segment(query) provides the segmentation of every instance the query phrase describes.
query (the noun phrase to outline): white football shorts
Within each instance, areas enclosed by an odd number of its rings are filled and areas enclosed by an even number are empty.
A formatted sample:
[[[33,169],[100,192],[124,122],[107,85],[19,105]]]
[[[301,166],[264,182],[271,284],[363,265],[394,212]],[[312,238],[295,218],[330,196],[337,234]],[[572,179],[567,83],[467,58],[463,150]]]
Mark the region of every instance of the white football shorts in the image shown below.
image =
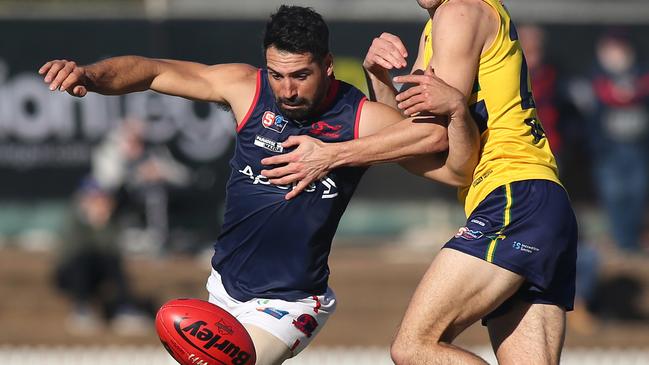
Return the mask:
[[[206,287],[209,293],[209,302],[219,306],[231,313],[243,324],[253,325],[266,331],[278,338],[290,348],[294,357],[303,350],[313,339],[321,329],[331,314],[336,310],[336,298],[334,293],[329,287],[323,295],[307,297],[296,301],[287,301],[279,299],[270,299],[256,298],[243,302],[234,299],[225,291],[220,274],[213,269],[208,279]]]

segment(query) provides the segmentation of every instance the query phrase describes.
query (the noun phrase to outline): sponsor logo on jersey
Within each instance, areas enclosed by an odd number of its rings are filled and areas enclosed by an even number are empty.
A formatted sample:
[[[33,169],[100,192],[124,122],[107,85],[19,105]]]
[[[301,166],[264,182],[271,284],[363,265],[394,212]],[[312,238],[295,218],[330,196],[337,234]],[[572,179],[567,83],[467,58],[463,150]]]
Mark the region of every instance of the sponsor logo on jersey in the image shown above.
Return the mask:
[[[473,181],[472,186],[475,187],[485,180],[485,179],[489,177],[489,175],[494,171],[490,169],[490,170],[487,171],[475,180]]]
[[[308,314],[302,314],[295,320],[291,323],[299,330],[303,333],[308,337],[311,337],[313,333],[316,329],[318,327],[318,323],[314,317]]]
[[[281,115],[277,115],[270,111],[266,111],[262,118],[262,125],[266,128],[274,131],[278,133],[282,133],[288,122]]]
[[[534,246],[523,243],[516,241],[514,241],[512,245],[513,248],[522,252],[531,253],[529,254],[534,253],[540,251],[540,249]]]
[[[261,136],[257,135],[254,142],[254,145],[276,153],[282,153],[284,150],[282,145],[278,142],[268,138]]]
[[[472,219],[470,222],[478,225],[482,227],[485,227],[486,225],[486,223],[478,219]]]
[[[253,185],[270,185],[283,190],[287,190],[292,188],[297,184],[295,183],[288,185],[278,185],[272,184],[268,178],[258,173],[253,172],[252,166],[247,165],[242,169],[237,171],[247,177],[252,181]],[[328,175],[318,181],[318,182],[324,186],[324,190],[321,197],[323,199],[330,199],[338,196],[337,186],[333,178]],[[307,193],[312,193],[317,191],[317,184],[313,182],[303,191]]]
[[[337,188],[336,184],[335,183],[330,177],[326,176],[324,178],[319,181],[325,186],[325,191],[323,192],[322,199],[330,199],[335,197],[338,195]]]
[[[289,314],[289,312],[270,307],[263,307],[259,308],[255,308],[259,311],[267,314],[277,319],[280,319]]]
[[[483,232],[472,230],[466,227],[461,227],[458,231],[455,236],[455,238],[461,238],[465,240],[475,240],[480,238],[484,236]]]
[[[340,132],[342,129],[342,125],[336,124],[338,125],[332,125],[324,121],[319,121],[312,124],[309,133],[310,134],[315,136],[319,136],[331,138],[340,138]]]

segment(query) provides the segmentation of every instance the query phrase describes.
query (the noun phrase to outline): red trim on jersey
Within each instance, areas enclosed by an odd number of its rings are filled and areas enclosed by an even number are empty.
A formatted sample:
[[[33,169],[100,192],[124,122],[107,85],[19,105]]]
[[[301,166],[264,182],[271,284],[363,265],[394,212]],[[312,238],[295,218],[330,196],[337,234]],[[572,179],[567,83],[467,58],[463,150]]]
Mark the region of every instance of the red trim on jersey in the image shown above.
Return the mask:
[[[314,308],[314,313],[315,311],[316,315],[321,307],[321,302],[319,300],[317,296],[312,296],[312,297],[316,303],[315,307]]]
[[[241,123],[237,126],[236,131],[238,133],[242,130],[245,125],[250,117],[258,102],[261,86],[261,69],[259,69],[257,73],[256,84],[256,88],[255,95],[253,99],[252,103],[244,118],[242,119]]]
[[[367,99],[368,98],[364,97],[360,100],[356,114],[354,126],[354,139],[358,139],[359,137],[359,126],[362,108]]]
[[[295,351],[295,349],[299,346],[300,342],[299,338],[298,341],[297,339],[291,347],[290,350],[291,352]]]

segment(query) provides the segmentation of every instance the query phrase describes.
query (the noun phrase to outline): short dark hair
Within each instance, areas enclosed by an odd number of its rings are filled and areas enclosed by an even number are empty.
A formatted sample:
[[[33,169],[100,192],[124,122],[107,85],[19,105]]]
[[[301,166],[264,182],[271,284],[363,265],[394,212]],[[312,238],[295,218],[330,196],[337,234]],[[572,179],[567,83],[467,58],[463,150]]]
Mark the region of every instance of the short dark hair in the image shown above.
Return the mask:
[[[311,8],[306,7],[282,5],[270,18],[267,24],[263,43],[264,51],[273,46],[279,50],[299,54],[311,53],[314,59],[321,62],[329,53],[329,30],[321,15],[316,12]]]

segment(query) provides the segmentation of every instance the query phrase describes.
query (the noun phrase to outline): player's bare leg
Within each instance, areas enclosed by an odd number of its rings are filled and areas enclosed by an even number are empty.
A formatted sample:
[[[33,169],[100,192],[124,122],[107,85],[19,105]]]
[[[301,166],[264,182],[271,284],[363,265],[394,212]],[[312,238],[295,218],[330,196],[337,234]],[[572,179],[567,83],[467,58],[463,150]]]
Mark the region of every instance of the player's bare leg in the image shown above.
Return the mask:
[[[397,365],[424,364],[487,364],[484,360],[468,351],[450,344],[459,333],[478,320],[495,309],[518,290],[524,281],[524,277],[482,260],[455,250],[445,248],[439,252],[421,281],[412,298],[391,349],[392,358]]]
[[[565,310],[555,305],[533,304],[517,301],[506,314],[489,320],[487,324],[492,344],[500,365],[518,364],[545,365],[558,364],[565,336]]]
[[[279,365],[291,357],[291,352],[287,345],[279,339],[268,332],[256,326],[248,324],[244,324],[244,326],[250,335],[255,347],[257,359],[254,365]]]

